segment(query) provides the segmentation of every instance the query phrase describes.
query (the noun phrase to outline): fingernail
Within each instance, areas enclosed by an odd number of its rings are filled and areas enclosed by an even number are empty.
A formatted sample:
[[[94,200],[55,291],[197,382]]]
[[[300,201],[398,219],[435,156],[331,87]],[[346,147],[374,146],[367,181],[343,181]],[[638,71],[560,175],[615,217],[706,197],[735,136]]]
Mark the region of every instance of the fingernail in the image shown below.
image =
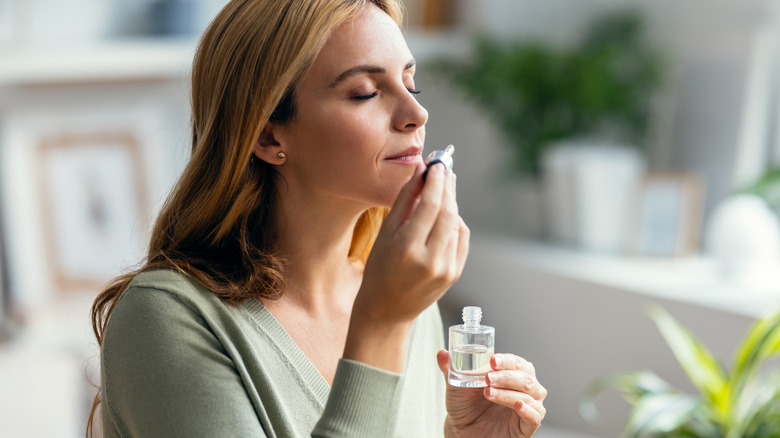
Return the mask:
[[[488,383],[492,385],[496,383],[497,381],[497,375],[494,373],[488,373],[487,375]]]
[[[503,363],[502,359],[500,357],[496,356],[494,356],[494,360],[496,365],[496,368],[498,368],[502,367]]]
[[[427,180],[427,175],[431,172],[438,173],[442,172],[442,170],[437,168],[442,168],[445,166],[441,165],[442,166],[436,165],[440,163],[436,163],[432,165],[426,165],[425,169],[423,172],[423,181]]]
[[[490,398],[494,398],[496,394],[496,390],[495,389],[491,387],[487,387],[486,389],[487,397]]]

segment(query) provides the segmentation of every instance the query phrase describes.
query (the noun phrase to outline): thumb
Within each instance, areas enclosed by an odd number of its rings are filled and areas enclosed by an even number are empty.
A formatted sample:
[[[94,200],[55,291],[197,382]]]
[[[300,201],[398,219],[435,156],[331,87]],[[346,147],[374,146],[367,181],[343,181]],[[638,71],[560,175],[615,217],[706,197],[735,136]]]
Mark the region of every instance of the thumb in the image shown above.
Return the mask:
[[[447,378],[449,363],[449,359],[450,353],[446,350],[440,350],[437,354],[437,359],[438,365],[443,374],[445,378]]]
[[[416,168],[412,177],[401,190],[388,215],[383,222],[383,229],[392,234],[402,225],[408,220],[415,207],[415,203],[420,195],[424,183],[422,175],[427,167],[421,164]]]

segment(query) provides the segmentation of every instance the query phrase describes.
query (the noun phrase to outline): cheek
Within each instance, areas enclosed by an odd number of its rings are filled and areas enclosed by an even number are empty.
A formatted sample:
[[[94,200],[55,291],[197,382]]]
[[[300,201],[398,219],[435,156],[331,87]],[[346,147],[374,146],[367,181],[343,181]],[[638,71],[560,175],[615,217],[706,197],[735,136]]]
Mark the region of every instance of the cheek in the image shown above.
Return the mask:
[[[374,159],[381,150],[386,139],[386,129],[381,118],[373,117],[369,114],[335,114],[321,124],[322,128],[319,135],[314,138],[318,141],[333,154],[342,158],[352,157],[359,160]]]

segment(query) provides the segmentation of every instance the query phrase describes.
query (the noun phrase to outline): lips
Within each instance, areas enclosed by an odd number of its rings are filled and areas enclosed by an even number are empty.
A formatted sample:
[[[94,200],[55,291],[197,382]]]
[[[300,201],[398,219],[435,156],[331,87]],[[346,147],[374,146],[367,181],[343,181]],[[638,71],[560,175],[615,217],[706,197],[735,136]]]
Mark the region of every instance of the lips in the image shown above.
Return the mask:
[[[421,155],[423,148],[416,146],[412,146],[394,155],[387,157],[386,160],[409,160],[417,158],[415,157]]]

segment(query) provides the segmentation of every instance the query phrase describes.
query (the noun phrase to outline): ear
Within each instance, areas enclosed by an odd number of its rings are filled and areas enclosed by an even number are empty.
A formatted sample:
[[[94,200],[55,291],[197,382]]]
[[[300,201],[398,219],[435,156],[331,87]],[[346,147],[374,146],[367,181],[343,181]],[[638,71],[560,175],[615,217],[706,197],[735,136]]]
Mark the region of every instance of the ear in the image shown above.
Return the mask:
[[[284,161],[278,158],[279,153],[283,151],[283,147],[274,135],[274,127],[270,122],[263,129],[255,143],[253,152],[256,157],[270,164],[279,165]]]

